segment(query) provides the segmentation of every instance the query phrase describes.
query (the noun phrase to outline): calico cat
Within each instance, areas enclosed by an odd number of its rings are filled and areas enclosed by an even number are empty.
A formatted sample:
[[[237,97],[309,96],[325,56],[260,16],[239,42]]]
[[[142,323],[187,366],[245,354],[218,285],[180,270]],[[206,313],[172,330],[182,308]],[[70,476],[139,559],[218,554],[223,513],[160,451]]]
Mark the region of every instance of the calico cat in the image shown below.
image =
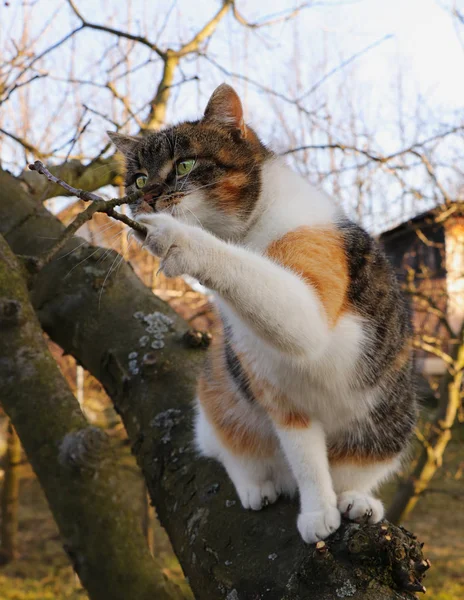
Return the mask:
[[[214,90],[201,120],[183,123],[139,138],[109,133],[116,147],[125,155],[127,193],[141,187],[147,192],[132,208],[135,217],[149,228],[144,244],[161,262],[161,268],[167,276],[191,275],[214,292],[220,324],[199,381],[195,430],[196,443],[203,455],[219,460],[228,472],[244,508],[258,510],[281,495],[299,492],[301,508],[297,523],[302,539],[310,543],[326,538],[339,527],[341,516],[376,523],[384,516],[383,506],[371,492],[399,467],[415,424],[416,410],[409,345],[411,333],[408,312],[390,264],[371,237],[357,225],[349,221],[331,199],[308,184],[262,143],[255,132],[244,122],[241,102],[232,87],[224,84]]]

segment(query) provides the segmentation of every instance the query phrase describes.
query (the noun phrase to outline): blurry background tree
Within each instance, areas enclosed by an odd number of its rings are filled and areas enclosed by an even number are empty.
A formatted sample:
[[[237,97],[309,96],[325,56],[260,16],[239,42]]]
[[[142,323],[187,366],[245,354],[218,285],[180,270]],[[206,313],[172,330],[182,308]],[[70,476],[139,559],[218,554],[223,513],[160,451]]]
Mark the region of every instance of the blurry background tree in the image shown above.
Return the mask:
[[[139,134],[173,120],[198,117],[214,85],[226,79],[241,92],[249,119],[267,143],[285,155],[294,168],[334,196],[350,215],[380,237],[397,267],[416,310],[414,346],[431,390],[418,434],[417,452],[396,493],[390,485],[384,492],[391,504],[390,517],[399,522],[423,496],[410,522],[431,547],[433,560],[440,560],[433,598],[443,600],[464,594],[463,516],[449,509],[462,495],[459,479],[463,469],[463,428],[456,421],[461,413],[464,346],[462,323],[463,267],[463,189],[464,114],[462,110],[464,53],[462,48],[464,8],[457,2],[370,2],[345,2],[269,3],[224,1],[152,3],[141,0],[97,5],[89,0],[4,2],[0,8],[1,43],[0,76],[1,232],[18,255],[42,252],[61,231],[49,220],[40,225],[29,218],[43,202],[65,225],[85,206],[25,166],[36,157],[47,162],[51,170],[73,185],[109,196],[122,185],[121,164],[104,135],[105,128]],[[214,331],[208,299],[194,282],[158,277],[156,261],[136,248],[120,224],[99,214],[78,233],[95,246],[113,248],[121,255],[75,243],[57,269],[69,287],[89,272],[102,312],[111,302],[115,279],[125,280],[123,259],[130,262],[146,286],[184,317],[193,328]],[[65,308],[52,316],[50,296],[35,282],[32,296],[42,324],[53,340],[48,344],[90,424],[105,428],[120,450],[121,469],[131,470],[131,482],[138,479],[128,455],[123,425],[102,387],[102,382],[114,401],[114,391],[95,366],[96,379],[61,348],[74,355],[90,370],[95,361],[62,327],[71,327]],[[165,556],[164,573],[177,584],[183,579],[157,526],[152,537],[145,485],[139,480],[137,498],[130,500],[142,519],[156,557]],[[14,472],[7,457],[4,464],[3,505],[3,548],[12,540],[4,556],[12,559],[15,534]],[[424,29],[412,53],[405,43],[415,27]],[[446,532],[432,524],[446,519],[446,512],[454,513]],[[138,359],[123,365],[129,380]],[[186,525],[191,529],[203,515],[195,512]],[[431,369],[425,369],[427,355],[439,359]],[[129,432],[124,406],[116,405]],[[180,532],[169,532],[178,547]],[[434,475],[438,484],[428,486]]]

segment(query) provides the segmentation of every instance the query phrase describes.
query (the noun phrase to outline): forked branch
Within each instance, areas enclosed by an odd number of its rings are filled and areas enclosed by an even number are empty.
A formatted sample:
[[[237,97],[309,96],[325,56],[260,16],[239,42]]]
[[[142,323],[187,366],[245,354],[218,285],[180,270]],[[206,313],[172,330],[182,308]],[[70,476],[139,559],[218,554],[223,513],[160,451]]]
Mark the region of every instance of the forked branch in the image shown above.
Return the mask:
[[[29,169],[37,172],[42,175],[46,176],[48,180],[63,187],[66,191],[87,202],[92,203],[74,219],[64,231],[62,235],[52,247],[45,253],[41,257],[36,266],[38,271],[51,261],[56,254],[75,233],[83,225],[92,218],[96,212],[106,213],[109,216],[124,223],[140,233],[146,235],[147,231],[146,227],[123,214],[116,212],[114,208],[121,205],[133,203],[143,195],[142,190],[123,197],[106,200],[96,194],[80,189],[75,188],[51,173],[40,160],[29,165]]]

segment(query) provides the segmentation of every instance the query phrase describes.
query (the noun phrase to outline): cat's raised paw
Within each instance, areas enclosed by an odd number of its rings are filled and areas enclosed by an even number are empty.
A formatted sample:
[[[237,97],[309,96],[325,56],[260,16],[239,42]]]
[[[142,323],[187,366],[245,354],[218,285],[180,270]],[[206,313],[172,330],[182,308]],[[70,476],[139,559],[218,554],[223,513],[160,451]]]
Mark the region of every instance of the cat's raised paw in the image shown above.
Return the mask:
[[[188,274],[192,275],[196,265],[195,254],[192,250],[191,244],[189,238],[189,232],[184,225],[171,216],[162,214],[152,214],[139,218],[139,222],[143,224],[147,227],[147,234],[142,246],[147,248],[150,252],[161,259],[160,268],[167,277],[175,277],[184,274]]]
[[[329,506],[322,510],[313,512],[305,512],[300,514],[297,521],[297,526],[301,536],[306,543],[315,543],[326,538],[336,531],[339,527],[341,522],[341,518],[339,510],[333,506]]]
[[[377,499],[368,494],[356,491],[345,491],[338,498],[338,507],[341,515],[349,519],[360,523],[365,522],[372,524],[379,522],[384,517],[384,509],[382,503]]]
[[[242,505],[245,509],[259,510],[270,504],[273,504],[277,499],[279,495],[276,489],[275,484],[271,481],[267,481],[260,484],[249,483],[247,484],[243,484],[237,487],[237,492],[240,498]]]

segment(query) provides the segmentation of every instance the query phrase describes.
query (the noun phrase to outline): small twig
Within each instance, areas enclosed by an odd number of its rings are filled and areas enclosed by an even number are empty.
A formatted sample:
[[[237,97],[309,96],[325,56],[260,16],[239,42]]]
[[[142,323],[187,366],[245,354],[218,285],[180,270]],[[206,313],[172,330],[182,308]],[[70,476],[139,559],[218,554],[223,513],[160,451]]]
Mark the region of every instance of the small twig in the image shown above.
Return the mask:
[[[111,217],[124,223],[133,229],[145,235],[147,231],[146,227],[124,215],[116,212],[114,208],[123,204],[132,203],[144,195],[142,191],[138,191],[125,197],[112,199],[108,201],[93,193],[80,189],[75,188],[54,175],[45,167],[41,161],[37,161],[29,165],[29,169],[35,171],[47,177],[48,180],[64,188],[70,193],[83,200],[93,202],[83,211],[67,226],[62,235],[51,248],[42,255],[39,260],[36,269],[39,270],[51,261],[56,254],[75,233],[79,228],[93,217],[94,213],[99,212],[105,213]]]

